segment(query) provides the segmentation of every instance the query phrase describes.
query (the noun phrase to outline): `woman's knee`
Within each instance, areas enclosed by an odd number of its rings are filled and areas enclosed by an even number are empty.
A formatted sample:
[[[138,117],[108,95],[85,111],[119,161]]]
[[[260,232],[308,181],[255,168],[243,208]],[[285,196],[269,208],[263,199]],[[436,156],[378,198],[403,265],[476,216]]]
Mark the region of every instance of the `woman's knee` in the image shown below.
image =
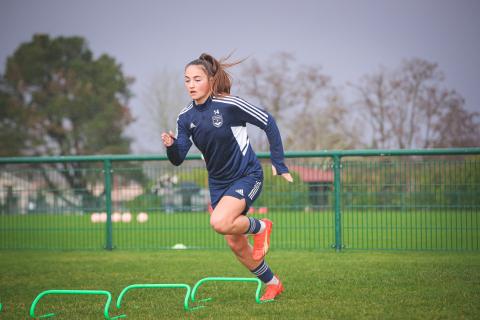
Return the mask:
[[[230,229],[230,224],[225,217],[222,216],[217,214],[212,214],[210,218],[210,224],[213,229],[218,233],[223,234],[227,234]]]

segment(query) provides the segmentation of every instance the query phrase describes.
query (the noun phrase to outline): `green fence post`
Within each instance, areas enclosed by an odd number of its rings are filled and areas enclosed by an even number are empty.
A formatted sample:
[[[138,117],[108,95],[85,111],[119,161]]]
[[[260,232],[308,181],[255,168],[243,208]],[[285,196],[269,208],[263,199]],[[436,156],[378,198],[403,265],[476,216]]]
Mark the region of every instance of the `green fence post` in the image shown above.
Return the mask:
[[[111,161],[108,159],[104,159],[104,168],[105,190],[105,204],[107,217],[106,226],[106,250],[113,250],[112,233],[112,219],[111,214],[112,216],[111,186],[112,177],[111,176],[112,172],[111,165]]]
[[[342,247],[341,228],[341,192],[340,187],[341,189],[340,177],[341,161],[340,163],[341,157],[337,154],[333,155],[334,164],[333,162],[334,172],[334,178],[335,212],[335,248],[338,253]]]

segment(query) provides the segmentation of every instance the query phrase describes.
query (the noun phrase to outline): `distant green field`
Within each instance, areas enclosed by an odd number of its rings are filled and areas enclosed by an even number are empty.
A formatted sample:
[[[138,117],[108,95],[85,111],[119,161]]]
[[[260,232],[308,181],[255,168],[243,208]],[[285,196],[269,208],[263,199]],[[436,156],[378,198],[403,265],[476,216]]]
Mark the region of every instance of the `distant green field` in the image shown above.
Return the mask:
[[[463,250],[480,250],[480,211],[374,211],[362,210],[360,211],[343,211],[341,223],[342,245],[348,249]],[[104,248],[106,243],[106,227],[104,223],[91,223],[89,215],[68,215],[37,214],[33,215],[0,215],[0,249],[67,249],[98,250]],[[157,212],[150,214],[147,223],[138,223],[135,219],[130,223],[113,223],[113,246],[119,249],[165,249],[179,243],[195,249],[213,249],[226,248],[223,237],[213,232],[209,225],[209,216],[205,213],[177,213],[169,214]],[[274,228],[272,241],[274,249],[330,249],[335,242],[335,217],[333,211],[307,212],[302,211],[292,212],[275,211],[258,217],[268,217],[274,221]]]
[[[267,258],[268,263],[284,282],[285,291],[275,303],[255,304],[255,286],[251,284],[231,283],[212,283],[203,285],[197,297],[214,297],[206,308],[188,312],[183,311],[184,289],[156,289],[132,290],[125,297],[119,311],[111,305],[110,316],[125,314],[131,319],[383,319],[480,319],[480,254],[476,252],[399,252],[347,251],[343,253],[283,250],[274,250]],[[109,290],[115,301],[123,287],[137,283],[184,283],[192,286],[200,279],[209,276],[252,277],[251,273],[238,263],[230,251],[187,250],[175,251],[74,251],[0,251],[0,303],[4,304],[0,316],[1,320],[29,319],[28,314],[32,302],[39,293],[48,289],[70,289]],[[36,311],[38,315],[54,312],[57,316],[51,319],[103,319],[104,297],[72,296],[52,296],[41,299]]]

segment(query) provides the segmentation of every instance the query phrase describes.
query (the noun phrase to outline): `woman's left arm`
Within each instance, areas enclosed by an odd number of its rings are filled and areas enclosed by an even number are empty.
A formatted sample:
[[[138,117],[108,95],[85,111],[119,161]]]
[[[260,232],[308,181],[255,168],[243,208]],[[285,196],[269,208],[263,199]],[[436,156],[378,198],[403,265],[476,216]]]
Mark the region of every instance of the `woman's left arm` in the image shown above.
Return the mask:
[[[275,175],[280,175],[289,182],[293,182],[293,179],[287,167],[284,162],[284,151],[281,136],[275,120],[271,114],[266,111],[255,106],[238,97],[230,97],[230,101],[238,107],[239,112],[241,112],[241,118],[247,122],[252,124],[264,130],[269,141],[272,165],[272,173]]]
[[[271,114],[267,113],[268,115],[268,121],[266,126],[264,130],[266,133],[269,142],[271,155],[272,167],[272,171],[273,175],[280,175],[289,182],[293,182],[293,178],[289,172],[287,167],[284,162],[284,153],[282,141],[280,133],[275,120]]]

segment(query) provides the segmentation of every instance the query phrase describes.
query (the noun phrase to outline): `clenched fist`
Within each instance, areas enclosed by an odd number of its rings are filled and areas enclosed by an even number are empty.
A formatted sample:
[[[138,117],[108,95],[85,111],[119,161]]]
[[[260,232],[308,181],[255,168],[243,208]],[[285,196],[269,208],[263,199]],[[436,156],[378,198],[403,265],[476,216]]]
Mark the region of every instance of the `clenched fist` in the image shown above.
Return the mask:
[[[168,132],[170,133],[163,132],[161,135],[162,140],[165,147],[170,147],[174,142],[174,133],[171,131]]]

